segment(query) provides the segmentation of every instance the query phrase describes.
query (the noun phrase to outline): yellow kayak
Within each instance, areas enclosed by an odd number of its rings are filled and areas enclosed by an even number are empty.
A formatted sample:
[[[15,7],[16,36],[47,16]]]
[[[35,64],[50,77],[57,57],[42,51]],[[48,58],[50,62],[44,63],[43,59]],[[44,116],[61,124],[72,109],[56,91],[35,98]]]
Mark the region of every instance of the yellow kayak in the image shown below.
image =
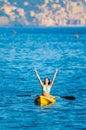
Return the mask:
[[[37,96],[35,100],[35,102],[37,105],[44,106],[52,104],[56,102],[55,98],[48,98],[44,96]]]

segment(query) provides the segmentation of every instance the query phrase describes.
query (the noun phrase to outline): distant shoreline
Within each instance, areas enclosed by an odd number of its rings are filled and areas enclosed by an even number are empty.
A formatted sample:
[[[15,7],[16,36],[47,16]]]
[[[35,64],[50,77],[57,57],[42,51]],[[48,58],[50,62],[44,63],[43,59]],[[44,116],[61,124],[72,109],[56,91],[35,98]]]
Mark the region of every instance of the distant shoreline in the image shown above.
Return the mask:
[[[71,25],[67,25],[69,26],[0,26],[0,28],[86,28],[86,24],[85,26],[81,26],[75,25],[77,26]]]

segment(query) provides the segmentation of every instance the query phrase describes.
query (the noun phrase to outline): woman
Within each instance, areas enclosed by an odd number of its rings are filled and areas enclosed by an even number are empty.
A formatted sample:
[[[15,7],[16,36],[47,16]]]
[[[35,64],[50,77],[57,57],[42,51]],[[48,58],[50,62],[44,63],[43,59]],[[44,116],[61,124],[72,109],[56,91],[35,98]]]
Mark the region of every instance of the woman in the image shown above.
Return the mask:
[[[44,79],[44,84],[42,81],[36,69],[34,70],[39,81],[41,86],[42,86],[42,91],[43,89],[42,95],[47,97],[50,98],[55,97],[51,95],[50,96],[50,91],[54,82],[54,80],[58,71],[57,68],[55,72],[55,73],[51,82],[50,81],[47,77]]]

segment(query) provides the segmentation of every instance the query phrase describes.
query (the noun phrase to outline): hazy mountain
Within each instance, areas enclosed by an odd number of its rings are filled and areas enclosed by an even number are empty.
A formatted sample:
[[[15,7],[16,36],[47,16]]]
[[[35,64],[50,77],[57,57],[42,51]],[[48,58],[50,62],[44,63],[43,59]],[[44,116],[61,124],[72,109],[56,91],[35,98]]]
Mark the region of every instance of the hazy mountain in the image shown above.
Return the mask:
[[[86,0],[0,0],[0,25],[7,25],[11,26],[18,25],[35,26],[55,26],[59,25],[63,26],[68,25],[86,25]]]

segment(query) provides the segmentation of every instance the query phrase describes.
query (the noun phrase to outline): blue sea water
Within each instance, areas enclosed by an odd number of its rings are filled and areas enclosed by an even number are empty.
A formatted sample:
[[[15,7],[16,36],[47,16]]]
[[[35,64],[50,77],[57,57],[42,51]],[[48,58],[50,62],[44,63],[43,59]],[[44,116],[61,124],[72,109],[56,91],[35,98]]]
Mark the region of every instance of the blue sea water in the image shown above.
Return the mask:
[[[86,130],[86,27],[74,28],[76,27],[68,28],[22,28],[0,28],[0,130],[58,130]],[[40,107],[34,104],[34,100],[36,95],[41,95],[41,88],[37,79],[34,72],[34,68],[38,68],[37,69],[43,81],[46,76],[52,79],[54,73],[56,68],[60,69],[59,70],[51,91],[51,94],[57,96],[69,96],[71,95],[76,97],[76,100],[69,100],[61,98],[57,98],[56,103],[52,105],[44,107]],[[78,37],[74,36],[78,33]]]

